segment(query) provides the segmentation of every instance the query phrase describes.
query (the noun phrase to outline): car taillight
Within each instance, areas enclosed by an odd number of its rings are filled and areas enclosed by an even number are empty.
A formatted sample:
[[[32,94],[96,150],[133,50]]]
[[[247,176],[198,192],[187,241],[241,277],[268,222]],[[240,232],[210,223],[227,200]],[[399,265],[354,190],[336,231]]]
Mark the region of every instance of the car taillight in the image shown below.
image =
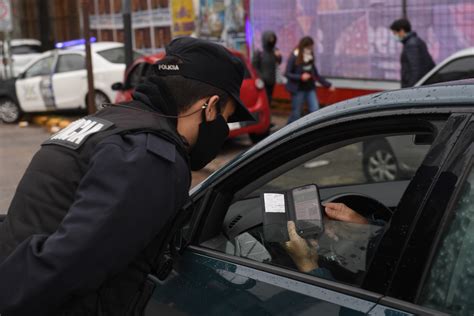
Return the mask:
[[[257,89],[262,89],[264,88],[264,84],[263,80],[262,80],[258,78],[258,79],[255,80],[255,85]]]

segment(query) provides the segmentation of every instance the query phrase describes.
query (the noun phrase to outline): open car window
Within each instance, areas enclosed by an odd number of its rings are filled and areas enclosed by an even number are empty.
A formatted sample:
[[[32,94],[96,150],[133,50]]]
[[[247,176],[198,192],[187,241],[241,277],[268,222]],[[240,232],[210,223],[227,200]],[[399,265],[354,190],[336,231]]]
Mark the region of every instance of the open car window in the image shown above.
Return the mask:
[[[431,146],[427,140],[432,139],[427,133],[411,133],[381,134],[354,139],[350,139],[310,150],[288,161],[282,160],[281,165],[250,183],[244,188],[235,193],[223,221],[220,234],[202,243],[201,245],[227,254],[277,266],[352,285],[361,286],[382,236],[387,228],[391,215],[401,198],[409,182],[422,162]],[[268,229],[264,223],[262,194],[268,192],[280,192],[313,183],[320,187],[320,195],[323,202],[343,203],[365,219],[364,224],[330,218],[323,212],[324,231],[318,235],[301,237],[297,228],[299,240],[275,240],[267,235]],[[307,255],[316,258],[317,266],[312,269],[302,269],[290,248],[295,245],[306,249]],[[278,228],[290,234],[286,221]]]

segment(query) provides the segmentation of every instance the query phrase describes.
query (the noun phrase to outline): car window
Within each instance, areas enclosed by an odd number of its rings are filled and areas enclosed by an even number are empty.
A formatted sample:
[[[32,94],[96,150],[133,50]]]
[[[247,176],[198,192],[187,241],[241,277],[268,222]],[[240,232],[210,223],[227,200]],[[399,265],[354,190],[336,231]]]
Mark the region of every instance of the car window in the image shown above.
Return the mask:
[[[25,78],[28,78],[37,76],[41,76],[50,75],[52,72],[53,65],[54,61],[54,57],[50,55],[50,57],[45,58],[38,61],[32,65],[26,70],[25,74]]]
[[[123,64],[125,63],[125,52],[124,47],[117,47],[119,48],[114,48],[96,52],[101,56],[107,60],[112,63]],[[134,60],[142,56],[143,55],[139,53],[134,51],[133,54],[133,60]]]
[[[32,54],[39,53],[41,52],[41,48],[40,46],[32,45],[21,45],[17,46],[12,46],[11,48],[12,54],[18,55],[23,54]]]
[[[276,190],[299,186],[309,183],[316,183],[321,187],[348,185],[411,179],[429,149],[430,145],[415,145],[414,140],[414,135],[395,135],[397,136],[377,137],[369,138],[363,141],[349,144],[313,158],[298,165],[269,182],[263,189]]]
[[[450,62],[446,65],[433,74],[423,85],[433,84],[441,82],[474,78],[474,56],[465,57],[459,58]]]
[[[471,168],[469,175],[464,183],[457,200],[454,213],[448,225],[437,250],[426,282],[423,287],[419,302],[422,305],[452,314],[459,315],[474,315],[474,309],[474,195],[474,170]]]
[[[243,196],[236,199],[231,203],[222,226],[222,234],[201,245],[232,255],[287,268],[352,285],[361,285],[392,213],[404,192],[388,192],[394,201],[387,205],[377,200],[378,194],[383,195],[397,186],[390,186],[390,182],[407,184],[423,160],[431,145],[415,143],[415,134],[372,136],[319,148],[296,158],[271,171],[266,181]],[[344,221],[328,218],[323,210],[323,233],[298,239],[295,247],[307,246],[308,255],[314,252],[319,268],[308,270],[302,268],[291,249],[294,245],[279,241],[276,235],[291,235],[286,221],[275,226],[264,224],[264,219],[261,194],[269,192],[282,192],[313,183],[319,186],[322,199],[344,204],[351,208],[353,216],[358,221]],[[357,187],[366,187],[364,194],[357,194]],[[300,232],[297,224],[296,231]]]
[[[142,62],[134,67],[129,74],[126,85],[127,87],[132,89],[135,88],[144,80],[149,64],[145,62]]]
[[[84,56],[77,54],[67,54],[65,55],[61,55],[59,58],[56,72],[59,73],[74,71],[81,70],[85,69],[85,60]]]

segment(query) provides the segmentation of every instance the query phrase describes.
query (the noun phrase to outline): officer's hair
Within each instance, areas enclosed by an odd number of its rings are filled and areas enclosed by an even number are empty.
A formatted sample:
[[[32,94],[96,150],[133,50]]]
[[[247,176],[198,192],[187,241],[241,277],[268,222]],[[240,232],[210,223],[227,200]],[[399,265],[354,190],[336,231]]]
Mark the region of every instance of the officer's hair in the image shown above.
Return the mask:
[[[405,19],[404,17],[393,22],[390,27],[391,30],[398,32],[403,29],[406,33],[411,32],[411,25],[409,21],[410,20]]]
[[[219,101],[218,106],[222,112],[230,96],[225,91],[200,81],[186,78],[180,75],[170,75],[162,77],[174,100],[177,106],[177,112],[181,113],[189,109],[194,104],[201,99],[210,97],[214,95],[219,95]],[[182,62],[179,58],[172,56],[168,56],[161,60],[160,59],[160,64],[178,64]]]

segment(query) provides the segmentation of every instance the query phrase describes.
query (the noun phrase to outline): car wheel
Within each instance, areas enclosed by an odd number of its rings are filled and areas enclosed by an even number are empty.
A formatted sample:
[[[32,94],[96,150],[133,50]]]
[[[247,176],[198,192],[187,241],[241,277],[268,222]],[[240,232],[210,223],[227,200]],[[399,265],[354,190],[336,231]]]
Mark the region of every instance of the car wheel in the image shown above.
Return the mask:
[[[110,101],[109,99],[103,92],[99,91],[95,91],[94,102],[95,100],[95,108],[97,112],[107,106],[104,106],[105,103],[110,103]],[[88,101],[88,99],[86,95],[86,104]]]
[[[389,144],[385,142],[377,142],[369,143],[364,145],[363,166],[364,173],[368,181],[372,182],[391,181],[398,180],[400,171],[397,160]]]
[[[3,122],[8,123],[13,123],[17,122],[20,118],[22,114],[21,110],[17,104],[12,100],[8,98],[0,98],[0,118]]]
[[[253,144],[255,144],[259,142],[265,138],[270,135],[270,129],[267,130],[267,131],[261,134],[249,134],[249,138],[250,138]]]

